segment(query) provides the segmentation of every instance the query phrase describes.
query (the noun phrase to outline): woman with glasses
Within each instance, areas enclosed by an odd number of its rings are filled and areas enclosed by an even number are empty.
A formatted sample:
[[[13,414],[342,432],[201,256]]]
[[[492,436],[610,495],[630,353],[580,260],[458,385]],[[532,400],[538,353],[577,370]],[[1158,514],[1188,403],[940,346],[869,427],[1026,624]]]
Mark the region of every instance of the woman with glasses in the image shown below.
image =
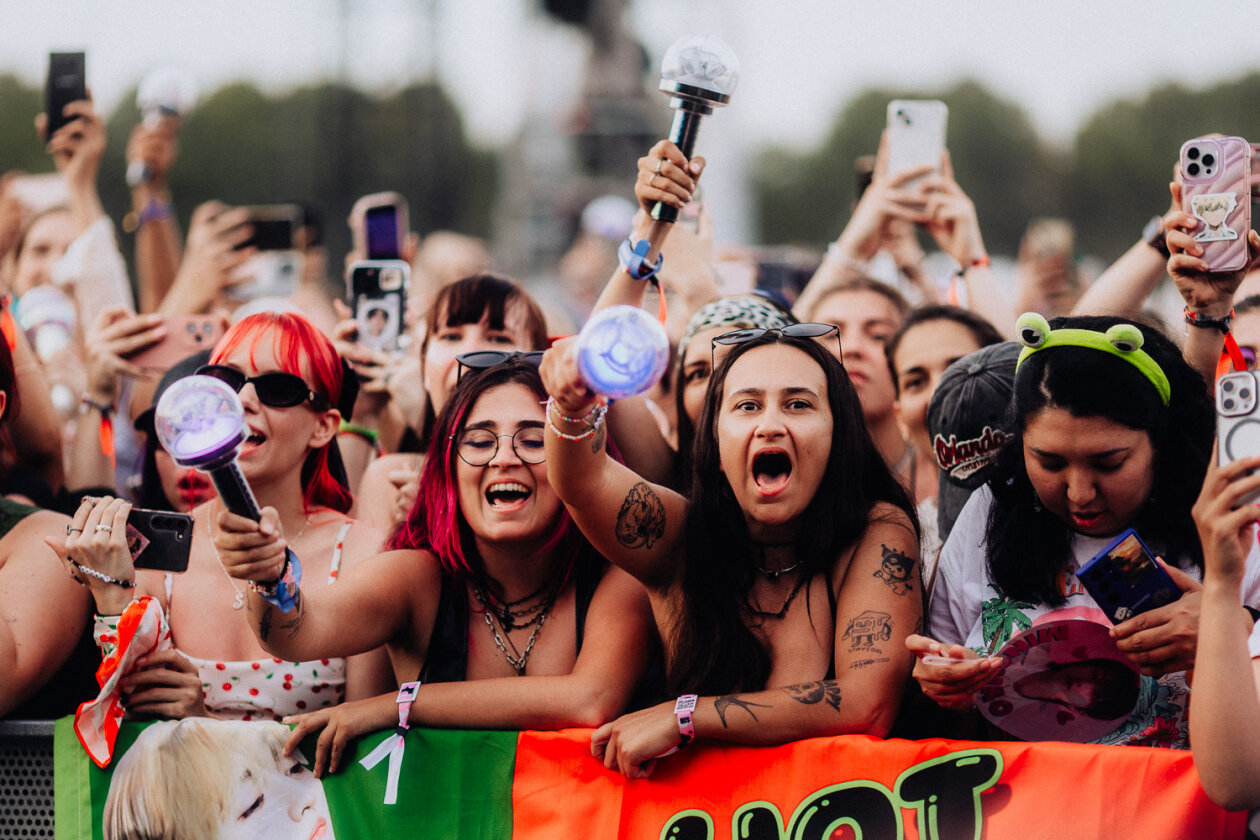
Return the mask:
[[[336,587],[303,589],[294,615],[285,615],[253,594],[250,613],[263,646],[277,656],[303,659],[350,655],[385,644],[399,683],[421,681],[407,720],[412,724],[443,727],[544,729],[601,725],[624,709],[645,668],[650,651],[647,600],[641,586],[619,569],[608,567],[575,526],[549,483],[544,442],[544,392],[535,359],[526,355],[463,374],[435,423],[416,503],[384,553],[364,563]],[[394,726],[399,718],[395,693],[288,719],[297,724],[286,748],[291,751],[308,733],[320,730],[315,771],[336,770],[347,742],[365,733]],[[217,545],[231,575],[245,579],[275,575],[283,544],[242,517],[226,517]]]
[[[866,433],[857,396],[838,359],[834,326],[803,324],[774,329],[747,329],[717,337],[711,342],[714,369],[695,434],[692,479],[688,497],[647,481],[603,452],[603,402],[588,390],[577,371],[573,343],[561,341],[545,354],[541,372],[548,388],[547,453],[550,479],[575,521],[599,551],[644,584],[664,646],[668,688],[680,698],[626,715],[594,732],[593,752],[630,777],[646,777],[656,760],[701,737],[764,744],[853,731],[884,736],[893,724],[912,661],[902,646],[922,621],[923,603],[918,567],[918,537],[911,504]]]
[[[388,365],[357,363],[358,358],[383,363],[381,355],[365,354],[356,345],[346,344],[343,351],[365,378],[364,392],[353,419],[353,429],[343,435],[345,446],[366,449],[363,435],[384,442],[389,453],[377,458],[363,471],[356,494],[356,512],[370,524],[388,533],[393,531],[410,510],[433,423],[456,384],[460,369],[457,359],[460,355],[481,352],[542,351],[547,345],[546,323],[536,303],[517,283],[505,277],[481,273],[442,287],[427,314],[419,356],[423,407],[419,424],[401,443],[387,440],[391,417],[399,409],[392,395]],[[355,468],[350,466],[351,479],[355,478]]]
[[[214,544],[226,512],[216,496],[192,509],[193,531],[188,571],[174,576],[135,570],[127,544],[127,501],[84,498],[63,540],[51,541],[76,578],[90,587],[101,619],[95,638],[112,647],[118,616],[137,595],[150,595],[160,603],[169,622],[173,649],[148,654],[123,681],[123,704],[129,712],[167,717],[210,716],[241,719],[270,719],[377,693],[390,684],[383,656],[377,651],[355,658],[316,658],[299,662],[275,660],[259,646],[244,611],[246,586],[228,577]],[[351,494],[333,475],[340,463],[333,443],[342,414],[338,409],[353,387],[332,344],[309,322],[297,315],[267,312],[244,318],[225,335],[200,373],[222,379],[238,391],[249,433],[236,461],[264,512],[264,528],[301,557],[309,590],[334,582],[340,572],[377,551],[381,534],[347,517]]]

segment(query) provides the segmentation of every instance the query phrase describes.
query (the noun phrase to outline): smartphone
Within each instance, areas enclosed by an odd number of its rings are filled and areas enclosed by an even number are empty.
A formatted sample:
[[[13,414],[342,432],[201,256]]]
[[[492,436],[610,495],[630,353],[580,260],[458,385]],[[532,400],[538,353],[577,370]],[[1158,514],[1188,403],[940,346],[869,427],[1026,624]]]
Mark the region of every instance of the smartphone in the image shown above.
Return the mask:
[[[1133,529],[1128,529],[1079,569],[1076,573],[1077,578],[1112,622],[1116,624],[1142,613],[1179,599],[1181,592],[1167,573],[1156,562],[1153,555]]]
[[[50,139],[56,131],[73,119],[65,117],[63,110],[69,103],[87,99],[85,75],[85,52],[71,52],[69,53],[50,53],[49,58],[49,67],[45,95],[45,112],[47,117],[46,138]]]
[[[1205,250],[1202,257],[1211,272],[1228,272],[1242,270],[1248,263],[1247,233],[1251,226],[1251,182],[1252,150],[1250,144],[1239,136],[1198,137],[1183,144],[1179,155],[1183,210],[1193,214],[1201,224],[1193,235]]]
[[[127,357],[132,363],[149,372],[164,372],[180,361],[200,351],[212,349],[225,332],[224,321],[220,316],[171,316],[164,321],[167,331],[165,338]]]
[[[1223,466],[1239,459],[1260,455],[1260,414],[1258,410],[1257,392],[1260,385],[1253,371],[1240,371],[1221,375],[1216,384],[1216,401],[1218,448],[1218,465]],[[1241,500],[1244,505],[1260,501],[1260,490]]]
[[[301,226],[303,215],[301,207],[294,204],[284,204],[247,207],[249,218],[249,225],[253,228],[250,238],[235,247],[239,250],[251,246],[259,251],[282,251],[293,250],[295,246],[294,233]]]
[[[177,573],[184,572],[188,565],[194,521],[192,515],[175,512],[133,508],[127,516],[127,538],[135,568]]]
[[[382,192],[360,197],[352,210],[350,220],[356,250],[370,260],[396,260],[401,258],[403,246],[409,231],[409,211],[406,199],[397,192]]]
[[[925,167],[931,167],[931,174],[939,174],[941,170],[941,160],[945,145],[948,109],[944,102],[936,100],[893,100],[887,107],[887,175],[895,176],[905,171]],[[908,181],[906,186],[912,186],[921,179],[917,178]]]
[[[390,353],[398,351],[409,284],[410,265],[403,260],[368,260],[352,263],[347,272],[347,294],[358,325],[358,342],[372,350]]]

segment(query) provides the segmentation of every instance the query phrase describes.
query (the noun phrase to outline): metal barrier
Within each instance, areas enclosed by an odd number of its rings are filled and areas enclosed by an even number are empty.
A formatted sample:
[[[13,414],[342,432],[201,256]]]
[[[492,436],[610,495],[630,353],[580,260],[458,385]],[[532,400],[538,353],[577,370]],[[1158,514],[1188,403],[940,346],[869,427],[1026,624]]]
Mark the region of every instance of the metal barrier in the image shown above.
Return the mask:
[[[54,726],[53,721],[24,721],[0,720],[0,840],[54,837],[53,740]]]

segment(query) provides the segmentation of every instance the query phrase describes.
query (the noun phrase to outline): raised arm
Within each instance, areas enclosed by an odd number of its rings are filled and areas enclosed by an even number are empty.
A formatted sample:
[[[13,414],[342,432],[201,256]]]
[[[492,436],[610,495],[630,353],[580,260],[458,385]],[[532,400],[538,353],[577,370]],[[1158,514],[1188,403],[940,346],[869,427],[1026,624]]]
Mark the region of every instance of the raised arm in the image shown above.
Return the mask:
[[[549,481],[588,540],[609,560],[624,569],[654,593],[668,589],[681,573],[679,553],[687,504],[680,494],[648,482],[607,454],[602,400],[589,391],[578,372],[573,338],[556,342],[544,355],[540,373],[550,396],[545,447]]]
[[[649,661],[651,628],[649,603],[643,587],[621,570],[610,567],[597,587],[587,613],[583,644],[570,674],[499,678],[422,685],[410,710],[410,724],[447,728],[548,730],[569,727],[595,727],[616,716],[625,708]],[[365,733],[389,728],[398,722],[394,692],[371,699],[293,717],[285,722],[297,723],[285,749],[291,751],[311,732],[323,730],[318,741],[315,769],[317,775],[337,770],[347,743]]]
[[[1240,590],[1247,571],[1248,558],[1255,546],[1255,523],[1260,517],[1260,509],[1244,500],[1260,488],[1260,456],[1236,461],[1222,468],[1216,467],[1217,453],[1214,449],[1200,497],[1193,510],[1204,553],[1205,569],[1190,721],[1194,758],[1203,788],[1215,802],[1231,810],[1260,806],[1260,659],[1253,658],[1247,641],[1252,622],[1240,610]]]
[[[168,175],[178,156],[178,132],[181,118],[175,116],[163,116],[155,122],[143,121],[132,130],[127,146],[126,161],[143,161],[145,177],[131,187],[132,208],[135,236],[135,260],[140,312],[155,312],[173,283],[181,261],[181,237],[168,187]]]
[[[885,737],[895,720],[913,659],[904,646],[907,638],[922,627],[923,603],[917,540],[908,519],[890,506],[881,506],[845,568],[837,572],[833,664],[833,678],[772,686],[760,691],[700,698],[693,716],[695,737],[755,744],[776,744],[798,739],[858,732]],[[680,742],[673,701],[624,716],[600,728],[592,736],[592,753],[631,778],[645,778],[651,771],[655,760]]]

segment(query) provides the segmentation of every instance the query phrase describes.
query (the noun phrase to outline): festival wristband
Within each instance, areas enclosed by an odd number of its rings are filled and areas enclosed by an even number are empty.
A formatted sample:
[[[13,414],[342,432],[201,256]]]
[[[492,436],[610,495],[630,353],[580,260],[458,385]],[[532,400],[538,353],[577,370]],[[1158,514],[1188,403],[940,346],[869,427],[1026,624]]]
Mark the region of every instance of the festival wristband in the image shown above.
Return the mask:
[[[291,611],[297,600],[297,594],[302,575],[301,563],[291,548],[285,548],[285,561],[279,577],[276,581],[268,583],[249,581],[249,589],[286,613]]]
[[[663,255],[658,254],[655,265],[648,263],[647,259],[651,244],[646,238],[634,243],[629,237],[621,243],[618,249],[618,257],[620,265],[631,277],[641,280],[653,278],[663,265]]]
[[[656,758],[666,757],[675,753],[692,742],[695,738],[694,721],[694,711],[698,701],[698,696],[694,694],[687,694],[679,697],[676,701],[674,711],[676,717],[680,735],[680,742],[665,752],[659,754]]]
[[[387,781],[384,804],[391,805],[396,803],[398,786],[405,745],[405,736],[409,728],[410,709],[417,695],[421,682],[415,681],[402,684],[396,698],[398,706],[399,722],[393,734],[388,736],[367,756],[360,761],[361,766],[370,770],[388,756]]]

